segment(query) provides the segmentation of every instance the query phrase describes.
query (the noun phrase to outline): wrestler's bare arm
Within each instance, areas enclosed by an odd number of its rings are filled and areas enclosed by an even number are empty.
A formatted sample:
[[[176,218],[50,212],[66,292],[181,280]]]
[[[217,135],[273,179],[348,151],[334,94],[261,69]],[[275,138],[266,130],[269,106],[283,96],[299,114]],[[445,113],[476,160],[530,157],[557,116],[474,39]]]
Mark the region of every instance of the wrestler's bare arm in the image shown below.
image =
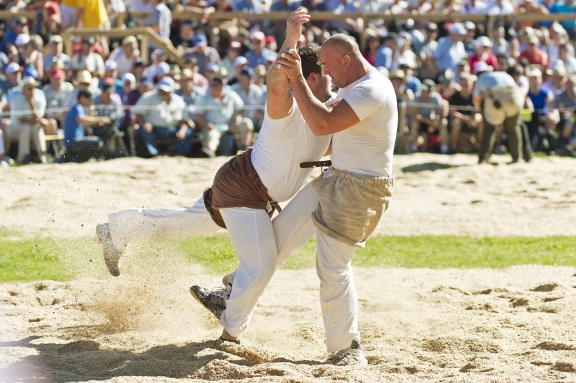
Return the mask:
[[[267,107],[268,115],[273,119],[279,119],[287,116],[291,111],[293,104],[293,98],[289,90],[289,82],[284,72],[273,64],[267,76]],[[279,52],[283,52],[289,49],[295,49],[301,34],[301,28],[303,24],[309,21],[310,17],[303,8],[299,8],[290,15],[287,21],[287,30],[286,39]]]

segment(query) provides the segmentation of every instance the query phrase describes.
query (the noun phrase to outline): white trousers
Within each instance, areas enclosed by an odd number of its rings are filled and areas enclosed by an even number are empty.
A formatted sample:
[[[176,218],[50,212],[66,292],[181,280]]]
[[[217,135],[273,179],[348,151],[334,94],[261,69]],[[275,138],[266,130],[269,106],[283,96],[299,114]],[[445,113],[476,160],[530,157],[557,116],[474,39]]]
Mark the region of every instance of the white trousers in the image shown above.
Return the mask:
[[[205,207],[202,197],[189,208],[173,208],[129,209],[109,214],[110,233],[115,247],[121,251],[131,242],[142,240],[173,238],[180,238],[213,234],[221,229],[213,221]]]
[[[317,273],[320,280],[320,298],[327,343],[327,351],[330,353],[344,349],[350,346],[353,339],[360,343],[360,335],[358,329],[357,312],[357,298],[352,270],[351,261],[356,251],[356,247],[346,244],[324,234],[317,230],[317,255],[316,259]]]
[[[39,124],[20,124],[18,125],[11,125],[9,129],[10,134],[9,135],[11,139],[18,138],[18,161],[22,162],[30,153],[30,141],[32,141],[34,145],[39,158],[42,158],[46,151],[45,131]]]
[[[225,310],[221,318],[221,323],[230,335],[237,337],[248,325],[255,306],[276,269],[282,267],[290,255],[303,245],[316,234],[316,229],[312,222],[311,214],[317,205],[317,197],[311,185],[306,185],[271,223],[265,210],[242,208],[220,209],[240,262],[238,269],[228,277],[233,282],[232,291]]]

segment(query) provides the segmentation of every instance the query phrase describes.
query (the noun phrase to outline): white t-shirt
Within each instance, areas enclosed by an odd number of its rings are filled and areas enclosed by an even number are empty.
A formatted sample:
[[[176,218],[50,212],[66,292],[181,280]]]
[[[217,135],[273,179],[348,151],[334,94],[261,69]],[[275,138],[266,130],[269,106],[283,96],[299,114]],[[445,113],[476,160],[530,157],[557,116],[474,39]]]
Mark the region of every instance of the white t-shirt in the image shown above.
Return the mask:
[[[395,93],[391,82],[379,72],[374,70],[348,86],[339,90],[336,101],[343,99],[350,105],[360,120],[358,124],[333,135],[331,161],[335,169],[371,176],[392,176],[392,160],[398,121],[397,105]]]
[[[302,162],[318,161],[325,153],[330,143],[331,135],[323,136],[315,136],[304,120],[295,100],[292,109],[289,115],[283,118],[275,120],[269,117],[266,106],[264,120],[256,142],[253,148],[251,156],[252,163],[262,182],[268,190],[268,195],[274,200],[280,202],[286,201],[294,196],[306,181],[312,170],[308,168],[303,169],[298,165]],[[330,105],[334,100],[334,94],[324,105]]]

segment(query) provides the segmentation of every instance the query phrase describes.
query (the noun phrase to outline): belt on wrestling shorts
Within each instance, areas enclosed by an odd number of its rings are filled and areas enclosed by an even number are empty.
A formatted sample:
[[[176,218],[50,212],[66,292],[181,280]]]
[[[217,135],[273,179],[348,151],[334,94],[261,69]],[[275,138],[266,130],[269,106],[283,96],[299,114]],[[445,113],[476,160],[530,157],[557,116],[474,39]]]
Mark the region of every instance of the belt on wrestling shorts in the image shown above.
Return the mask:
[[[325,160],[327,161],[320,161],[304,162],[300,163],[300,168],[307,168],[324,167],[328,167],[332,165],[332,162],[329,160]]]

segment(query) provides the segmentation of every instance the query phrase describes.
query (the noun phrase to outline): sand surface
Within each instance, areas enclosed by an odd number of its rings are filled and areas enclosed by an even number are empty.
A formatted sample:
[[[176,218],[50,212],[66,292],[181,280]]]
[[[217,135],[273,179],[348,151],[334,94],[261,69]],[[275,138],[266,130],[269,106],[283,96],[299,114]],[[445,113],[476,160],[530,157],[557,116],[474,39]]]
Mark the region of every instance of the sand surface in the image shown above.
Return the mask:
[[[218,286],[219,280],[160,248],[144,258],[150,247],[130,249],[124,274],[117,279],[85,269],[80,280],[64,283],[50,281],[0,285],[0,381],[48,382],[97,381],[131,382],[150,381],[319,382],[345,381],[362,382],[576,382],[576,267],[517,266],[503,270],[437,270],[392,268],[355,270],[359,298],[362,345],[370,363],[367,367],[338,368],[325,365],[324,335],[318,297],[318,281],[314,270],[278,271],[256,308],[251,327],[243,335],[243,348],[220,347],[214,340],[220,332],[219,324],[188,295],[190,284]],[[481,236],[516,235],[535,236],[576,235],[576,161],[563,158],[537,158],[530,164],[506,165],[507,157],[495,157],[496,164],[478,166],[473,156],[422,155],[396,156],[394,201],[376,231],[384,235],[447,234]],[[96,222],[104,221],[108,212],[130,207],[187,206],[202,192],[225,159],[203,160],[160,158],[153,160],[129,159],[80,165],[27,166],[0,171],[0,229],[55,237],[86,237],[86,248],[69,249],[64,255],[72,269],[86,263],[86,258],[100,262],[91,239]]]

